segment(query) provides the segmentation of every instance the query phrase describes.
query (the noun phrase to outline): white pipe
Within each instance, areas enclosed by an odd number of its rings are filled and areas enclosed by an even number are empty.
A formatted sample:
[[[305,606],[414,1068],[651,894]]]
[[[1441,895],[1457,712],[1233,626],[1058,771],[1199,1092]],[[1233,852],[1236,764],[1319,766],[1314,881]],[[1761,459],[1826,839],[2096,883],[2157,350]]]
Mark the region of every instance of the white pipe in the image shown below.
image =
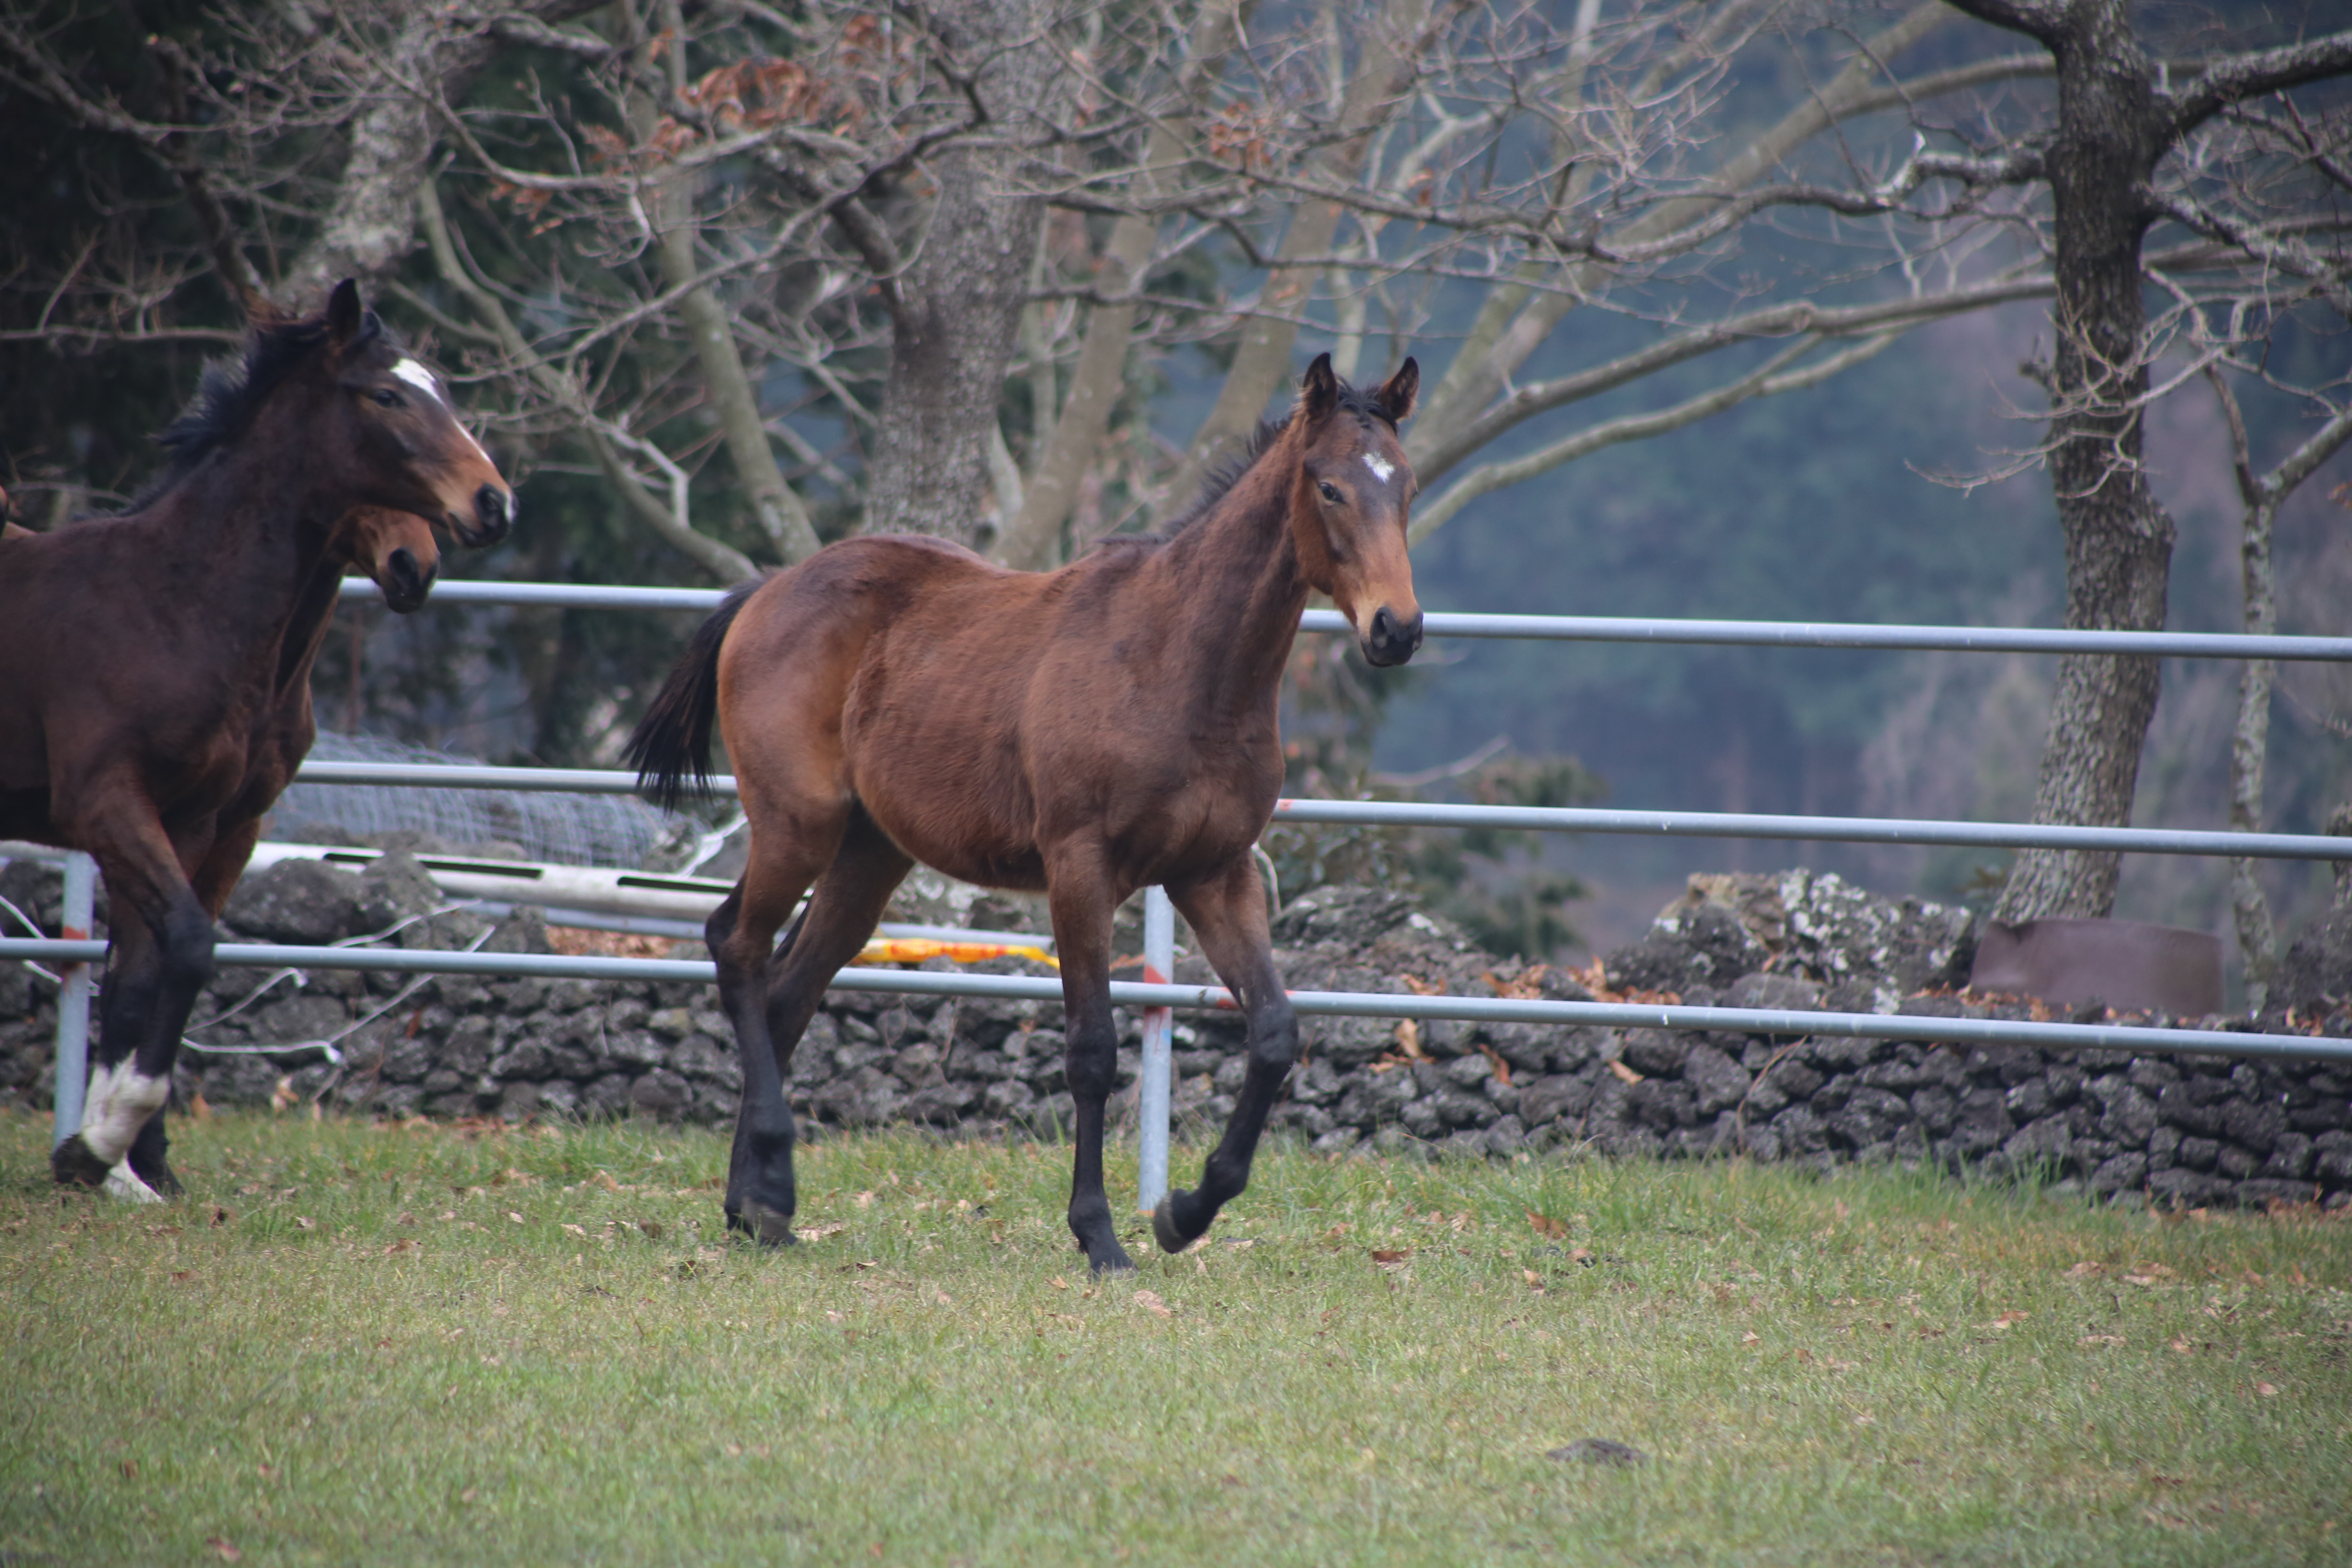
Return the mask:
[[[89,1071],[89,1016],[92,979],[89,961],[77,961],[62,965],[55,1055],[53,1148],[80,1131]],[[73,852],[65,857],[61,941],[88,941],[94,924],[95,860],[86,853]]]
[[[1150,1213],[1168,1191],[1172,1079],[1172,1006],[1156,1005],[1143,1008],[1138,1110],[1139,1135],[1138,1203],[1141,1212]],[[1146,984],[1171,984],[1174,963],[1173,908],[1163,888],[1155,885],[1146,889],[1144,909],[1143,980]]]

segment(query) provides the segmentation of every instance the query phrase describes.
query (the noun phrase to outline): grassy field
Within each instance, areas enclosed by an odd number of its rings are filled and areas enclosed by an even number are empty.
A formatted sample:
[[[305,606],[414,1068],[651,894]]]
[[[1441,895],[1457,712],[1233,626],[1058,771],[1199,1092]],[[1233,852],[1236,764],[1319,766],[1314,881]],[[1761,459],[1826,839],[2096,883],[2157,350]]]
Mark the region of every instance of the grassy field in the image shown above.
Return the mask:
[[[717,1222],[725,1144],[713,1134],[635,1125],[477,1132],[225,1115],[180,1126],[173,1152],[191,1196],[164,1209],[130,1210],[48,1187],[46,1120],[0,1114],[0,1260],[10,1321],[0,1380],[0,1563],[2339,1563],[2352,1557],[2352,1224],[2312,1215],[2151,1217],[2021,1191],[1878,1172],[1822,1180],[1743,1164],[1665,1168],[1556,1158],[1499,1166],[1341,1162],[1275,1152],[1202,1248],[1091,1281],[1065,1232],[1066,1150],[940,1145],[906,1135],[831,1141],[803,1153],[803,1246],[772,1256],[723,1243]],[[1651,1457],[1628,1468],[1545,1457],[1588,1436],[1623,1441]]]

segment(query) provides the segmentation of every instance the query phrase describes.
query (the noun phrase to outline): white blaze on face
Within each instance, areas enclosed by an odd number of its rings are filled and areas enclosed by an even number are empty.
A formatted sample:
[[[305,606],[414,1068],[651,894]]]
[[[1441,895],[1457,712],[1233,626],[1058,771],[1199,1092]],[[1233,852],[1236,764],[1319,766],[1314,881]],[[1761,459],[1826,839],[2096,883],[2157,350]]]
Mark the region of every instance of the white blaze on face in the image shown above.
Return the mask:
[[[447,405],[430,371],[414,359],[404,358],[394,364],[392,372],[395,376],[424,391],[436,401]]]
[[[89,1081],[80,1136],[92,1153],[109,1166],[119,1164],[142,1126],[168,1100],[169,1079],[140,1074],[128,1058],[121,1063],[94,1069]]]
[[[1395,470],[1393,466],[1374,453],[1366,452],[1361,456],[1364,464],[1379,481],[1384,483],[1390,479]]]
[[[393,366],[392,374],[421,389],[446,408],[450,406],[430,371],[414,359],[403,358]],[[486,463],[495,466],[488,454],[459,421],[458,426],[461,434]]]

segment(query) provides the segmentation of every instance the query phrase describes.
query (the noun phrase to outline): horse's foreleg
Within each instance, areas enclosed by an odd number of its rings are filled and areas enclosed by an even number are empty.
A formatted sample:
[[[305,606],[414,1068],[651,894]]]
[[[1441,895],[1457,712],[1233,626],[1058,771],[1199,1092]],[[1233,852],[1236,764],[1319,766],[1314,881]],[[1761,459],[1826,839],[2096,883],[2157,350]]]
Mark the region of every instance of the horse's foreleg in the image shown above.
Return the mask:
[[[53,1175],[61,1183],[98,1187],[135,1201],[152,1201],[181,1190],[164,1158],[161,1122],[182,1033],[199,990],[213,973],[213,926],[162,828],[150,816],[123,825],[129,813],[119,809],[108,816],[91,811],[96,826],[72,835],[90,847],[106,879],[112,910],[112,952],[101,994],[100,1035],[93,1056],[81,1129],[52,1152]],[[103,804],[108,794],[94,792],[90,799]],[[126,1163],[136,1144],[142,1157]]]
[[[232,826],[217,837],[191,878],[191,891],[208,917],[215,921],[250,859],[262,823],[257,818]],[[167,1110],[160,1107],[150,1116],[134,1137],[118,1172],[126,1166],[128,1174],[160,1194],[176,1194],[184,1189],[168,1162]],[[118,1180],[117,1186],[130,1185]]]
[[[1213,968],[1246,1008],[1249,1026],[1247,1078],[1222,1140],[1206,1162],[1199,1188],[1170,1191],[1154,1211],[1154,1237],[1165,1251],[1177,1252],[1207,1231],[1223,1205],[1244,1191],[1267,1115],[1297,1055],[1296,1016],[1273,964],[1264,897],[1252,859],[1245,857],[1214,878],[1170,892]]]
[[[1107,1100],[1117,1079],[1117,1037],[1108,994],[1109,935],[1115,900],[1100,875],[1061,867],[1049,873],[1049,902],[1065,996],[1067,1080],[1074,1103],[1076,1149],[1068,1224],[1095,1272],[1132,1269],[1133,1263],[1118,1239],[1105,1184],[1103,1157]]]

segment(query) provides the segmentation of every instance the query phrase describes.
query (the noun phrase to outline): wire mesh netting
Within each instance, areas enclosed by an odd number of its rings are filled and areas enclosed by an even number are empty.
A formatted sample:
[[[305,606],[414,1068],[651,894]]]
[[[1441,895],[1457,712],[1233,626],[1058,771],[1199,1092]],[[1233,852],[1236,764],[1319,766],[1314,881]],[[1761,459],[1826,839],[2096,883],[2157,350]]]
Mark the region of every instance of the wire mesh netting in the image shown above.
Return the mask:
[[[667,826],[662,814],[635,797],[553,793],[372,785],[297,784],[285,790],[266,825],[268,837],[286,839],[305,829],[342,828],[352,837],[397,830],[415,831],[457,845],[503,843],[520,847],[528,860],[555,864],[636,868]],[[320,732],[309,753],[315,761],[480,764],[479,759],[362,734]]]

